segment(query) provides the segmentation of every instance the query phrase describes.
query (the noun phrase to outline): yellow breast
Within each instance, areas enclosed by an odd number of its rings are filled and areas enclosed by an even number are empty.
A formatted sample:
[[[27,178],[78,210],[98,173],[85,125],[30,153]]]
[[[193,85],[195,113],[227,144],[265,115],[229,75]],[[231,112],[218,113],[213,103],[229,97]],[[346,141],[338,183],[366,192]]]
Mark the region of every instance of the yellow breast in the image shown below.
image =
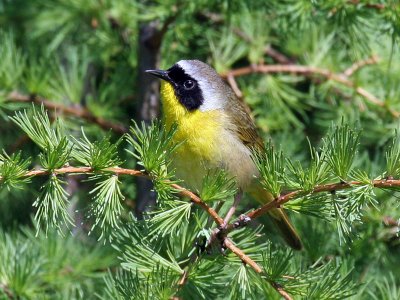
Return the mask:
[[[163,103],[164,121],[168,129],[176,122],[178,127],[173,139],[175,143],[182,143],[175,152],[173,157],[172,166],[175,168],[177,177],[184,180],[188,187],[196,190],[200,190],[202,181],[208,169],[223,168],[227,170],[230,175],[236,177],[238,184],[242,187],[247,185],[252,179],[256,173],[255,167],[250,157],[250,152],[233,133],[232,126],[228,116],[224,112],[220,110],[201,111],[201,110],[188,111],[178,100],[170,83],[163,82],[161,88],[161,94]]]
[[[201,157],[205,159],[212,159],[217,149],[215,149],[217,146],[215,142],[219,135],[225,119],[222,113],[216,110],[205,112],[199,110],[189,111],[179,103],[172,88],[171,84],[164,82],[163,81],[161,90],[163,102],[164,121],[168,129],[174,123],[178,123],[178,128],[174,138],[174,142],[183,142],[182,146],[178,148],[178,152],[183,156],[183,159],[188,158],[193,159],[193,155]]]
[[[175,168],[177,177],[185,180],[186,185],[191,188],[199,190],[202,179],[205,175],[208,168],[212,168],[214,163],[220,162],[218,144],[219,135],[223,125],[222,123],[225,119],[221,112],[216,110],[205,112],[199,110],[189,111],[179,102],[170,83],[162,82],[161,93],[163,104],[163,115],[165,124],[169,129],[175,122],[178,125],[177,130],[173,138],[173,143],[181,143],[173,156],[172,166]]]

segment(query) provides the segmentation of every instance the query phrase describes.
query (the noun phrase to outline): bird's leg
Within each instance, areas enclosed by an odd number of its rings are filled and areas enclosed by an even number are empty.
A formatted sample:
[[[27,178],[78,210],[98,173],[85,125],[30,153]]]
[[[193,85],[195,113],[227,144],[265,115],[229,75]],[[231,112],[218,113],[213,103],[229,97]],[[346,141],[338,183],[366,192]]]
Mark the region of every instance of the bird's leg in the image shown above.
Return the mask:
[[[223,230],[225,229],[229,221],[235,212],[238,205],[242,197],[243,193],[240,189],[235,196],[233,204],[228,211],[224,219],[224,221],[222,225],[219,227]]]
[[[251,220],[251,218],[246,215],[242,214],[243,215],[240,215],[238,219],[233,223],[233,228],[237,229],[238,228],[246,226]]]
[[[243,193],[240,189],[236,195],[235,195],[233,204],[229,209],[224,219],[223,224],[214,229],[207,243],[207,248],[206,246],[208,252],[211,252],[211,248],[215,240],[217,240],[221,241],[221,246],[220,250],[223,251],[223,249],[222,242],[226,234],[225,230],[229,221],[235,212],[236,208],[240,201],[242,197]]]

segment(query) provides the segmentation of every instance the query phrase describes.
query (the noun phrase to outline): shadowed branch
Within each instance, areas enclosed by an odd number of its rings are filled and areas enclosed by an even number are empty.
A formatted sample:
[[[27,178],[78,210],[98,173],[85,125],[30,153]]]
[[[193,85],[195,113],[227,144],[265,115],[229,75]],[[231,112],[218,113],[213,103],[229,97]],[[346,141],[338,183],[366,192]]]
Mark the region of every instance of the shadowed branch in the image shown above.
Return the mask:
[[[51,111],[51,110],[55,110],[60,113],[76,117],[81,118],[91,123],[96,124],[103,129],[107,130],[112,129],[114,132],[122,134],[128,132],[128,128],[120,124],[114,123],[97,116],[93,115],[90,111],[80,106],[66,106],[62,104],[37,96],[24,95],[16,91],[13,91],[7,96],[6,101],[9,102],[15,102],[32,103],[42,105]]]
[[[308,77],[321,76],[327,80],[332,80],[355,90],[356,93],[364,98],[372,104],[388,109],[392,116],[396,118],[400,116],[400,113],[387,107],[385,102],[381,100],[374,95],[363,88],[359,87],[344,74],[338,74],[334,73],[329,70],[310,66],[296,65],[253,65],[235,69],[220,75],[225,78],[242,76],[257,73],[265,74],[272,73],[290,73],[303,75]],[[353,67],[353,69],[357,69],[361,66]],[[350,74],[354,72],[350,69]],[[362,65],[366,65],[369,63],[365,63]]]

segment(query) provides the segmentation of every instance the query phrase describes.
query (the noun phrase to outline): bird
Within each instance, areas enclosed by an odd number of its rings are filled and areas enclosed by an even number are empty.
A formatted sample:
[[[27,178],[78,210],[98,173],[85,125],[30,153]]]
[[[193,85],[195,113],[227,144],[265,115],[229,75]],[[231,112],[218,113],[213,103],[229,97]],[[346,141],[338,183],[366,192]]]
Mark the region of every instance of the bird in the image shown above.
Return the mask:
[[[234,199],[240,200],[242,192],[247,193],[261,203],[268,203],[274,199],[271,193],[264,189],[260,183],[258,170],[252,158],[253,151],[264,151],[264,144],[249,113],[246,105],[237,97],[232,89],[212,67],[199,60],[180,60],[167,70],[145,70],[150,74],[162,79],[160,91],[164,124],[168,130],[173,126],[177,126],[173,139],[173,143],[180,143],[179,147],[174,151],[171,158],[176,177],[183,180],[187,187],[196,191],[200,191],[204,177],[208,174],[209,170],[222,169],[230,176],[234,178],[239,192]],[[268,212],[287,244],[292,248],[298,250],[302,249],[301,239],[282,208],[276,208]]]

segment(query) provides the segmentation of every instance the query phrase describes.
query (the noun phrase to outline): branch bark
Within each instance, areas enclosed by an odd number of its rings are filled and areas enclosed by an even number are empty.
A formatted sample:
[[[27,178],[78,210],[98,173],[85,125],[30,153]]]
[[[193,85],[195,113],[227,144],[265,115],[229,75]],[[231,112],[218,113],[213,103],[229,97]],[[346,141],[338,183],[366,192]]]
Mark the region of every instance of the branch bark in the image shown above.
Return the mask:
[[[209,206],[204,202],[194,193],[177,184],[171,184],[172,187],[178,191],[181,196],[188,197],[191,201],[199,206],[209,214],[213,218],[215,222],[219,225],[223,224],[223,219],[218,215],[216,211]],[[104,168],[106,169],[100,170],[103,172],[109,172],[113,173],[117,175],[126,175],[140,177],[150,179],[151,177],[147,173],[133,169],[129,169],[116,167]],[[84,174],[100,172],[90,167],[77,167],[69,166],[53,170],[52,173],[57,175],[64,174]],[[32,170],[27,172],[23,177],[29,177],[51,175],[50,171],[42,169],[37,170]],[[0,175],[0,181],[4,178]]]
[[[387,109],[393,117],[397,118],[400,117],[400,112],[395,111],[387,107],[385,102],[381,100],[363,88],[359,87],[344,74],[338,74],[334,73],[329,70],[310,66],[296,65],[253,65],[232,70],[225,73],[221,74],[222,77],[227,78],[231,76],[235,77],[247,75],[255,73],[260,73],[264,74],[273,73],[287,73],[300,74],[309,77],[317,76],[321,76],[327,80],[332,80],[353,89],[356,93],[364,98],[368,101],[373,104]]]
[[[17,91],[12,91],[6,98],[6,102],[12,102],[33,103],[38,105],[42,105],[50,110],[55,110],[56,112],[76,117],[81,118],[91,123],[97,124],[100,127],[106,130],[112,129],[114,132],[122,134],[128,132],[128,129],[124,126],[120,124],[114,123],[99,117],[94,116],[90,111],[80,106],[66,106],[62,104],[37,96],[25,95]]]
[[[367,65],[372,65],[378,63],[379,59],[377,55],[373,55],[372,57],[356,62],[350,67],[343,72],[343,75],[347,76],[345,77],[349,77],[351,76],[356,72],[363,67]]]
[[[298,190],[290,192],[285,195],[276,198],[272,201],[253,211],[246,215],[250,218],[253,219],[257,218],[266,213],[270,210],[274,208],[278,208],[285,203],[291,200],[299,198],[306,195],[315,194],[323,192],[332,192],[340,190],[348,189],[354,186],[366,185],[364,182],[356,181],[352,181],[344,183],[335,183],[316,186],[311,192],[306,192],[302,190]],[[373,180],[370,184],[378,188],[387,188],[400,187],[400,180],[390,179],[384,179],[380,180]]]
[[[254,271],[260,274],[264,273],[263,272],[262,268],[254,261],[249,257],[240,249],[236,246],[227,238],[225,238],[223,243],[225,247],[229,249],[237,256],[246,264],[253,268]],[[277,283],[268,281],[271,285],[283,298],[287,300],[291,300],[292,299],[290,295]]]
[[[309,192],[302,190],[295,190],[276,198],[272,201],[247,214],[248,218],[255,219],[265,214],[271,209],[280,207],[285,203],[291,200],[299,198],[308,195],[326,192],[332,192],[351,188],[354,186],[366,185],[366,182],[356,181],[349,181],[351,182],[325,184],[316,186],[313,190]],[[225,221],[220,217],[217,212],[200,199],[196,194],[177,184],[172,184],[170,185],[178,191],[180,195],[187,197],[194,203],[206,211],[214,220],[218,225],[222,225]],[[99,170],[95,170],[90,167],[74,167],[70,166],[53,170],[51,174],[77,174],[94,173],[99,172]],[[129,169],[117,167],[112,167],[101,170],[103,172],[110,172],[119,175],[125,175],[151,178],[147,173],[133,169]],[[381,179],[377,180],[373,180],[369,183],[374,187],[379,188],[391,188],[400,187],[400,179]],[[23,177],[28,177],[49,175],[50,171],[42,169],[37,170],[32,170],[25,173]],[[240,220],[234,222],[227,227],[227,230],[231,229]],[[4,178],[0,175],[0,181]]]

